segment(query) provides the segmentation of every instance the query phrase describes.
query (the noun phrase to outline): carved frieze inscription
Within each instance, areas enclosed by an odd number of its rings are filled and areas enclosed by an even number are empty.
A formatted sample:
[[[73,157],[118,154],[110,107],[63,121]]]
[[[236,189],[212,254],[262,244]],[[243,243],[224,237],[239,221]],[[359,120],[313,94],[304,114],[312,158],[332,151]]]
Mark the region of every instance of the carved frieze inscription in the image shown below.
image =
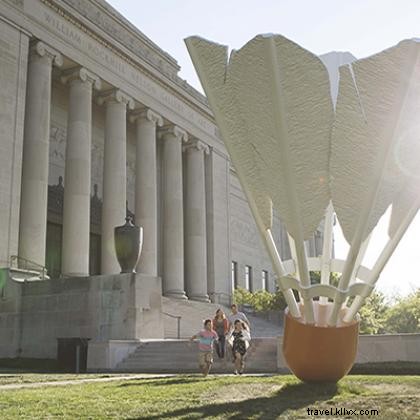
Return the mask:
[[[77,27],[77,22],[70,22],[39,2],[35,7],[28,8],[28,12],[35,19],[54,33],[88,56],[95,60],[99,66],[111,69],[117,74],[123,78],[139,91],[139,97],[144,97],[144,93],[148,94],[177,113],[186,120],[192,123],[212,136],[217,136],[215,125],[209,121],[198,112],[189,107],[182,101],[140,71],[138,67],[133,63],[129,63],[126,59],[123,59],[111,45],[105,45],[87,34],[81,26]]]
[[[149,61],[170,77],[174,77],[179,69],[179,67],[173,59],[169,59],[172,64],[164,63],[161,57],[149,47],[141,44],[139,40],[128,32],[128,30],[116,24],[114,19],[99,10],[98,4],[91,3],[84,0],[63,0],[68,4],[75,8],[80,13],[108,33],[121,42],[134,53]]]

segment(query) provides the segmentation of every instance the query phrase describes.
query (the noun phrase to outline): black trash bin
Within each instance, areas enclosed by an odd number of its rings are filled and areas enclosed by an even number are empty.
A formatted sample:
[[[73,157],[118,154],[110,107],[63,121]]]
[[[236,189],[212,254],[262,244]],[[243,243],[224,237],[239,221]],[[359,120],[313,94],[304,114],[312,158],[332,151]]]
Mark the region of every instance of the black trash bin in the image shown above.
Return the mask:
[[[59,369],[65,372],[76,373],[87,372],[87,360],[88,344],[89,338],[71,337],[67,337],[65,338],[57,338],[58,343],[57,350],[57,361]]]

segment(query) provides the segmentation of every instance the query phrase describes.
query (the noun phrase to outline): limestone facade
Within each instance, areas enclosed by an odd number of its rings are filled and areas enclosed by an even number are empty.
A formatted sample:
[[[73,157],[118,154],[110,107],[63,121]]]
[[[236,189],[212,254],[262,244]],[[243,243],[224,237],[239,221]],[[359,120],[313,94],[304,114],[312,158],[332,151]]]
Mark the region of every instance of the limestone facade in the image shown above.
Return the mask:
[[[0,122],[0,236],[0,267],[10,267],[12,255],[34,268],[46,266],[51,277],[100,275],[116,275],[120,270],[114,253],[113,228],[123,223],[126,213],[132,214],[144,231],[143,250],[138,269],[141,274],[161,278],[163,293],[170,297],[227,303],[231,300],[234,272],[237,286],[275,291],[275,279],[247,204],[205,98],[177,75],[179,67],[174,59],[156,45],[103,0],[0,0]],[[273,232],[285,259],[289,254],[287,235],[276,217]],[[313,256],[320,248],[319,235],[307,244]]]

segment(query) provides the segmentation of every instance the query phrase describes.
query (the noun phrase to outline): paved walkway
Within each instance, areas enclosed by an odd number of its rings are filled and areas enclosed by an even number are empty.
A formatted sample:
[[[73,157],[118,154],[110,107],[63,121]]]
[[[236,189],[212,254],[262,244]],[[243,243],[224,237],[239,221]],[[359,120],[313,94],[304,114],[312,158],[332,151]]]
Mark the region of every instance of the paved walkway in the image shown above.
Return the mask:
[[[177,376],[176,374],[136,374],[134,375],[125,375],[108,377],[98,378],[88,378],[69,380],[42,382],[25,383],[7,384],[0,385],[0,390],[16,389],[27,388],[36,388],[50,386],[64,386],[78,384],[83,383],[106,382],[119,381],[124,380],[147,379],[168,377]]]
[[[8,384],[0,385],[0,391],[7,390],[47,387],[54,386],[61,386],[74,385],[82,383],[108,382],[117,381],[121,381],[141,379],[151,379],[180,376],[180,374],[149,374],[137,374],[99,378],[92,378],[57,381],[44,382],[24,383]],[[272,376],[277,374],[275,373],[271,374],[245,374],[242,376]],[[209,377],[216,376],[235,376],[232,374],[210,374]],[[201,376],[203,375],[197,374],[193,376]],[[191,373],[186,375],[191,376]]]

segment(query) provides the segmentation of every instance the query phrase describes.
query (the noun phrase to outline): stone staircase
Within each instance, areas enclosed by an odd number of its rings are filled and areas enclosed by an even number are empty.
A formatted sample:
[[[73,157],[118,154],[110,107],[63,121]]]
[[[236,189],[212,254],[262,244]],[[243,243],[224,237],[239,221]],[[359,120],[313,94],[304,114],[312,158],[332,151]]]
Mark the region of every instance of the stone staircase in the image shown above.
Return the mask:
[[[162,310],[164,314],[164,327],[165,339],[158,339],[142,340],[136,349],[118,364],[115,370],[123,372],[178,373],[198,372],[197,358],[198,348],[197,343],[190,343],[189,338],[203,328],[203,319],[212,318],[218,308],[222,308],[226,314],[230,313],[230,309],[217,304],[199,302],[195,301],[184,301],[162,297]],[[247,354],[246,367],[246,372],[254,373],[277,372],[277,353],[278,337],[283,333],[281,325],[250,315],[249,319],[251,323],[251,344]],[[219,360],[214,351],[214,363],[212,369],[212,373],[232,373],[234,368],[231,359],[231,354],[227,354],[225,360]],[[177,323],[180,319],[180,339],[178,339]]]
[[[136,350],[117,365],[115,371],[124,372],[165,373],[183,373],[198,372],[198,365],[197,361],[198,347],[196,342],[192,343],[184,339],[168,339],[164,340],[143,340],[139,345]],[[254,338],[248,350],[245,371],[249,373],[271,373],[277,371],[277,338]],[[214,351],[214,362],[211,373],[232,373],[234,369],[230,354],[223,360],[219,360]]]
[[[180,338],[188,338],[202,329],[204,319],[213,317],[218,308],[222,308],[226,314],[230,314],[230,309],[218,304],[206,303],[194,301],[185,301],[163,297],[162,300],[162,309],[164,313],[180,317]],[[276,323],[267,321],[263,319],[247,313],[249,319],[251,324],[251,332],[252,338],[275,337],[281,336],[283,333],[282,325]],[[177,331],[177,319],[164,314],[164,330],[165,338],[178,338]]]

